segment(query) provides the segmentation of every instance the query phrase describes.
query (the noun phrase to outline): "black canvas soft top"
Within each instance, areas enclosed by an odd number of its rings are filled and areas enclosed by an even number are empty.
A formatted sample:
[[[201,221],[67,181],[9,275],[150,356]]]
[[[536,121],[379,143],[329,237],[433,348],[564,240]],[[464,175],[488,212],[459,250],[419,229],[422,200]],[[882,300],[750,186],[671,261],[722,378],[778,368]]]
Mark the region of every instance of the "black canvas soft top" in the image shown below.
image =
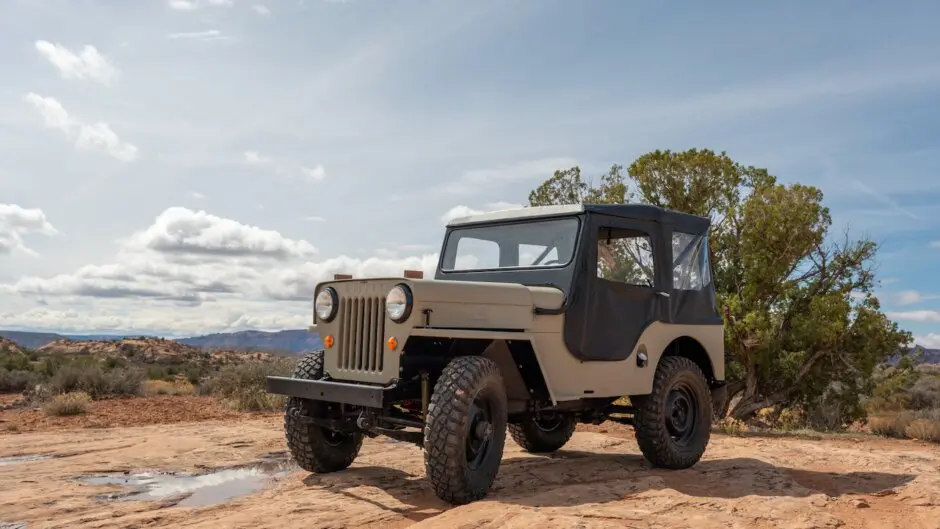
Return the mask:
[[[647,220],[669,225],[680,231],[698,234],[706,234],[711,223],[709,218],[668,209],[654,205],[634,203],[635,204],[583,204],[583,210],[587,212],[632,219]]]

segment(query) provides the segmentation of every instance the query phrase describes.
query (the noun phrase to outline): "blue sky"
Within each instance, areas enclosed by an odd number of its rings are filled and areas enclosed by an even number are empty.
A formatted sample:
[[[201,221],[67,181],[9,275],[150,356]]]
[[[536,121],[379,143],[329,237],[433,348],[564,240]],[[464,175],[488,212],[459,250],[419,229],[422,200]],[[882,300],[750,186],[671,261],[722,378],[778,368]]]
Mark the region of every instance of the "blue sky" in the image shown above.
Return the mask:
[[[887,311],[924,344],[940,346],[940,282],[935,271],[940,248],[940,37],[935,30],[940,4],[919,1],[896,5],[854,2],[714,3],[565,2],[560,0],[481,1],[279,0],[172,0],[98,1],[5,0],[0,9],[0,257],[0,327],[85,332],[131,331],[185,334],[254,328],[303,327],[310,319],[310,292],[316,280],[339,272],[400,274],[403,268],[432,268],[446,215],[526,202],[528,192],[556,169],[578,164],[590,175],[656,148],[725,150],[741,162],[768,167],[778,178],[821,186],[838,226],[881,241],[879,294]]]

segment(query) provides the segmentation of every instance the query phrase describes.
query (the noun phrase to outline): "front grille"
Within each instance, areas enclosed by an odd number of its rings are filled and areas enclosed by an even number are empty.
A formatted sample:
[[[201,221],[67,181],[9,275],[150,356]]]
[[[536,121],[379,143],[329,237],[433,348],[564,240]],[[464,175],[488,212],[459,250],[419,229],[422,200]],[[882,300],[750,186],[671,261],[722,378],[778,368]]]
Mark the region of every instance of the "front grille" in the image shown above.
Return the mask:
[[[338,365],[339,369],[357,371],[381,373],[383,368],[384,352],[385,318],[384,297],[345,297],[339,302],[341,307],[339,337],[339,356]]]

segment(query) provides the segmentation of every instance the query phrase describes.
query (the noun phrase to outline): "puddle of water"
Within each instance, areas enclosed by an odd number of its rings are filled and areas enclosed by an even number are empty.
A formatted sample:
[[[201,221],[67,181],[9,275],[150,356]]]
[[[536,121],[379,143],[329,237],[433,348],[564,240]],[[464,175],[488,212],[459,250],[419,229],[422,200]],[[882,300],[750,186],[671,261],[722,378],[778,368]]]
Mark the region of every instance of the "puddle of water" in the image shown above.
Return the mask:
[[[52,455],[38,454],[33,455],[16,456],[4,457],[0,457],[0,466],[4,466],[18,464],[33,461],[43,460],[52,458]],[[5,529],[1,524],[0,529]]]
[[[141,500],[145,501],[174,500],[174,505],[195,507],[216,504],[241,496],[260,491],[270,486],[280,478],[297,469],[294,465],[281,460],[267,460],[262,462],[239,467],[222,469],[202,474],[173,473],[156,471],[132,473],[114,473],[80,477],[79,481],[94,485],[119,485],[131,490],[99,495],[98,499],[111,500]]]

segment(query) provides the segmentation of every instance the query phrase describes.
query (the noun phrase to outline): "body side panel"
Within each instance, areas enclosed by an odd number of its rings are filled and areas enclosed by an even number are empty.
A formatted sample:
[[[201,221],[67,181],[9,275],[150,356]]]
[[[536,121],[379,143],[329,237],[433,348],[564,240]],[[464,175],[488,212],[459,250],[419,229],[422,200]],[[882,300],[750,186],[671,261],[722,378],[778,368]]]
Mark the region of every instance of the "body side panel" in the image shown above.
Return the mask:
[[[649,393],[652,389],[654,372],[664,351],[673,340],[683,337],[693,338],[701,344],[709,356],[717,380],[724,380],[724,333],[721,325],[682,325],[654,322],[643,331],[630,357],[619,361],[581,361],[568,352],[561,332],[541,332],[533,333],[535,340],[535,351],[548,386],[556,399],[560,401],[577,399],[589,396],[598,397],[624,396]],[[640,347],[645,348],[648,361],[645,367],[638,367],[636,359]]]

